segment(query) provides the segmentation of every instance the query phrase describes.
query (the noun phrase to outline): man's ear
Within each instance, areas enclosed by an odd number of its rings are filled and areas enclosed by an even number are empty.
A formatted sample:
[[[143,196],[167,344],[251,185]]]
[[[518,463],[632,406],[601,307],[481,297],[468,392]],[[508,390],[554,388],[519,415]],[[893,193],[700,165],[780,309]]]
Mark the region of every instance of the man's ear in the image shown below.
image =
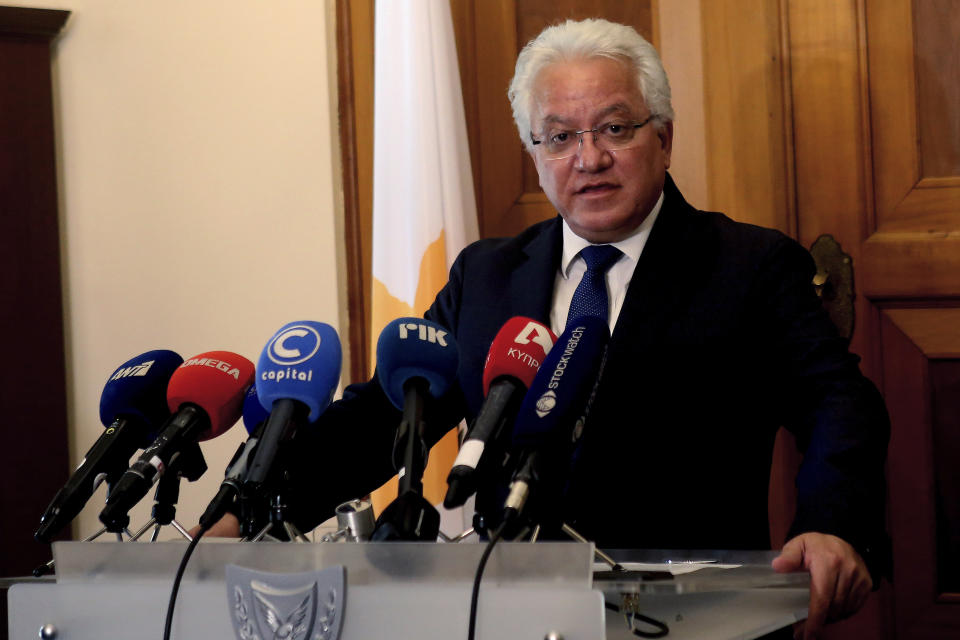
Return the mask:
[[[673,129],[673,122],[671,121],[665,123],[661,129],[657,129],[657,135],[660,141],[664,164],[665,169],[669,169],[670,165],[672,149]]]
[[[538,184],[542,189],[542,182],[540,179],[541,172],[541,168],[540,163],[538,157],[533,148],[524,145],[524,149],[528,154],[533,162],[537,171],[538,177]]]

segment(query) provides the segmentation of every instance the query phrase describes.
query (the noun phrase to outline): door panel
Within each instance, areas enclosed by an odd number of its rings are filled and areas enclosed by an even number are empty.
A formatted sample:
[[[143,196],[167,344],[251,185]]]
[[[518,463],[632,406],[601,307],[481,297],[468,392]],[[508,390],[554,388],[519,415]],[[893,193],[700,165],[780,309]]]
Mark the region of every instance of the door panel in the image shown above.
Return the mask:
[[[960,452],[960,308],[892,308],[884,310],[881,330],[884,358],[884,393],[893,422],[888,465],[889,478],[890,532],[893,540],[895,615],[898,638],[956,638],[960,632],[960,475],[957,465]]]
[[[866,20],[870,78],[870,91],[878,231],[885,232],[917,230],[933,233],[960,229],[960,84],[957,79],[960,50],[956,45],[960,34],[960,14],[954,1],[933,0],[911,3],[902,0],[897,2],[875,1],[866,3]]]

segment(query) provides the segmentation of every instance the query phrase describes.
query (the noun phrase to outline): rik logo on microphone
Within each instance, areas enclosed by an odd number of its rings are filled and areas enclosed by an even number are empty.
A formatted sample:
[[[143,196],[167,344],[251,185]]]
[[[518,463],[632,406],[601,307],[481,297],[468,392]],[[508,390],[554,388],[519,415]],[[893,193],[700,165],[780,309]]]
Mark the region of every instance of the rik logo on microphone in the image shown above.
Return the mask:
[[[399,339],[404,340],[414,336],[420,340],[438,344],[443,347],[447,346],[445,339],[447,331],[439,330],[434,327],[416,323],[402,323],[398,325],[399,331]]]

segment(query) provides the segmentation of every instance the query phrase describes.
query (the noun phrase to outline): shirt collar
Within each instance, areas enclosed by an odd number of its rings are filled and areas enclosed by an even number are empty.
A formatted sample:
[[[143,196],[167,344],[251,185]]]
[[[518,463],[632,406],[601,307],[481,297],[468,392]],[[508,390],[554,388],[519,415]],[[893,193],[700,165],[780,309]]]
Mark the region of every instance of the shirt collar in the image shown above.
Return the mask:
[[[631,235],[623,240],[610,244],[617,248],[635,263],[638,261],[657,217],[661,209],[665,197],[662,191],[655,206]],[[570,266],[583,248],[590,246],[590,242],[575,234],[564,219],[562,225],[563,246],[561,258],[560,271],[563,278],[568,278]]]

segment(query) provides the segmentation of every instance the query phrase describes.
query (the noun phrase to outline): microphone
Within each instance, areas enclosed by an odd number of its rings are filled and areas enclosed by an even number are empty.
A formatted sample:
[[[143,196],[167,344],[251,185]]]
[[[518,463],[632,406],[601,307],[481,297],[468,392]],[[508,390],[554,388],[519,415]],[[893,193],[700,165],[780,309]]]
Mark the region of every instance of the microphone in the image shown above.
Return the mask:
[[[518,464],[504,506],[504,520],[514,519],[522,513],[532,492],[540,495],[539,520],[543,521],[555,506],[549,501],[558,497],[563,468],[580,438],[605,361],[609,330],[605,321],[595,316],[583,316],[568,325],[544,361],[521,405],[512,436],[512,450],[517,453]]]
[[[336,331],[329,325],[311,320],[287,323],[271,337],[259,358],[255,386],[263,410],[269,412],[256,448],[243,479],[239,495],[241,532],[248,538],[255,535],[266,519],[270,525],[260,536],[281,523],[291,539],[300,535],[286,519],[285,487],[277,483],[286,479],[281,473],[286,467],[279,460],[300,426],[315,421],[330,403],[338,383],[342,361],[341,347]]]
[[[41,517],[40,525],[34,536],[37,541],[47,543],[78,515],[101,482],[106,480],[109,486],[115,483],[129,464],[130,457],[140,448],[147,446],[156,434],[156,429],[170,415],[165,398],[167,385],[173,373],[184,360],[177,353],[167,350],[154,350],[139,355],[122,364],[110,377],[104,387],[100,402],[100,418],[105,430],[89,450],[66,484],[57,493]]]
[[[262,406],[254,383],[247,390],[243,403],[242,412],[242,419],[245,430],[251,435],[265,422],[269,415],[269,411]]]
[[[463,505],[476,490],[482,473],[478,472],[478,463],[491,457],[482,458],[487,443],[499,443],[506,427],[516,416],[525,393],[557,337],[544,325],[527,317],[516,316],[505,323],[493,341],[488,352],[483,377],[485,399],[466,438],[462,444],[447,479],[448,488],[443,504],[448,510]]]
[[[245,392],[252,382],[254,370],[253,364],[243,356],[227,351],[210,351],[188,359],[172,374],[167,391],[167,404],[173,414],[164,424],[158,436],[131,467],[125,471],[108,497],[106,505],[98,517],[110,531],[122,531],[128,520],[127,513],[149,490],[169,466],[185,461],[196,462],[199,451],[198,442],[215,437],[229,429],[240,417]],[[182,474],[190,480],[194,480],[203,472],[195,473],[195,468]]]
[[[223,516],[239,494],[243,479],[247,473],[251,457],[255,452],[269,413],[262,406],[257,395],[255,385],[250,385],[244,399],[242,413],[243,424],[250,437],[240,445],[225,470],[225,478],[215,496],[199,519],[201,530],[207,530]]]
[[[404,412],[397,432],[393,455],[394,467],[400,471],[399,497],[380,514],[372,540],[435,540],[439,530],[439,512],[422,497],[422,478],[428,454],[424,438],[426,427],[423,416],[425,407],[434,399],[444,395],[456,379],[459,355],[455,341],[441,325],[419,318],[399,318],[388,324],[380,334],[377,346],[377,375],[381,386],[393,405]]]
[[[280,446],[294,436],[298,425],[315,422],[330,403],[339,381],[342,361],[341,345],[335,329],[328,324],[312,321],[300,321],[286,324],[271,337],[259,358],[255,383],[256,393],[263,408],[270,412],[258,447],[244,481],[244,494],[252,495],[261,489],[272,471]]]

